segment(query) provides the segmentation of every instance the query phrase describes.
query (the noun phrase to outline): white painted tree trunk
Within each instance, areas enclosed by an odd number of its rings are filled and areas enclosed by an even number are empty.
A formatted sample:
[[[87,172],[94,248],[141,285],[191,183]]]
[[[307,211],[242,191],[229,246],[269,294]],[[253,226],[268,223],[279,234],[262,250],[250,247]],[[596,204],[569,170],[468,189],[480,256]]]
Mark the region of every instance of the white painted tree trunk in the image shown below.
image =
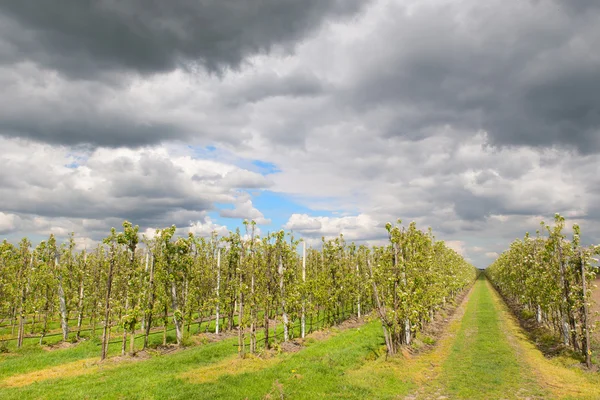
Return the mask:
[[[183,336],[182,325],[182,318],[181,320],[182,314],[180,308],[179,310],[179,305],[177,295],[176,285],[173,280],[171,283],[171,296],[173,312],[173,318],[176,330],[176,335],[177,345],[180,346],[182,345]]]
[[[562,319],[563,335],[563,344],[565,345],[569,345],[570,341],[570,327],[567,321],[567,317],[563,314],[561,318]]]
[[[408,346],[410,344],[412,339],[411,330],[411,324],[409,319],[406,319],[405,322],[405,342]]]

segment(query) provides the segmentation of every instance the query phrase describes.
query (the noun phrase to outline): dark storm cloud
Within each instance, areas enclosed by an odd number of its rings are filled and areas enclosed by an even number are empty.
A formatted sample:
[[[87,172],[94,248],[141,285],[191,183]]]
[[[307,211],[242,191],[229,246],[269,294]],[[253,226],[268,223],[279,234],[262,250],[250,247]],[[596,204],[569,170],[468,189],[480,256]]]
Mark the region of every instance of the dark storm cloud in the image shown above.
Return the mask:
[[[183,118],[173,109],[191,114],[190,108],[206,109],[206,104],[195,105],[187,103],[188,98],[172,99],[157,112],[143,98],[156,93],[129,96],[131,85],[150,75],[182,68],[190,72],[201,69],[225,74],[225,70],[239,68],[250,55],[269,52],[275,44],[289,50],[327,20],[354,14],[367,2],[358,0],[258,0],[248,1],[226,0],[123,1],[103,0],[67,0],[51,2],[0,0],[0,84],[5,88],[0,97],[0,136],[26,138],[53,144],[119,147],[134,147],[174,140],[205,139],[230,143],[242,140],[240,123],[229,113],[225,119],[220,117],[221,107],[250,103],[277,96],[315,96],[323,91],[322,83],[309,71],[283,76],[268,74],[239,88],[222,89],[223,95],[207,94],[215,100],[209,116],[193,110],[195,121]],[[203,72],[194,75],[207,81],[216,82]]]
[[[5,16],[1,35],[12,51],[0,51],[1,62],[12,63],[27,60],[77,78],[87,78],[110,71],[135,71],[143,74],[168,71],[181,66],[193,67],[200,66],[216,72],[224,67],[238,67],[248,55],[269,51],[275,45],[291,46],[328,18],[353,14],[366,2],[359,0],[172,0],[168,1],[148,0],[65,0],[52,2],[31,0],[1,0],[0,15]]]
[[[297,72],[297,73],[285,76],[280,76],[273,73],[263,74],[257,77],[244,85],[235,88],[229,92],[225,93],[226,101],[234,105],[259,102],[272,97],[311,97],[320,95],[326,91],[326,85],[322,82],[313,74],[305,72]]]
[[[424,5],[410,11],[401,7],[391,7],[382,29],[368,42],[380,45],[360,47],[355,79],[348,87],[348,100],[359,110],[390,109],[393,113],[384,129],[388,137],[399,136],[412,140],[420,140],[437,133],[447,124],[466,136],[481,130],[488,132],[490,144],[503,146],[520,145],[539,147],[566,146],[584,153],[600,152],[600,60],[596,56],[600,39],[600,8],[589,2],[576,2],[567,9],[566,2],[547,1],[533,2],[471,2],[446,5]],[[392,46],[387,39],[395,38]]]
[[[59,119],[54,116],[45,119],[41,118],[45,111],[40,111],[34,118],[23,118],[17,115],[13,115],[6,118],[0,118],[0,130],[6,137],[20,137],[53,144],[91,144],[95,146],[117,147],[121,146],[134,147],[162,142],[171,139],[183,139],[190,133],[175,124],[161,123],[138,123],[134,120],[122,116],[99,112],[95,114],[87,115],[74,113]]]

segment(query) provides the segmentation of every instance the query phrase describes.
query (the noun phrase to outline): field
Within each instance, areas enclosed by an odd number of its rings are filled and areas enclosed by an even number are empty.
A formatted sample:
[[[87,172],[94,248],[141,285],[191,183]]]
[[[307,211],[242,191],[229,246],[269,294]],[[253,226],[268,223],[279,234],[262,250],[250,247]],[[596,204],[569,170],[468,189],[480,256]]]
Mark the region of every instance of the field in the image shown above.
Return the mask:
[[[193,336],[195,345],[166,354],[146,352],[134,357],[118,357],[118,344],[110,350],[108,359],[100,363],[98,355],[98,342],[92,340],[51,350],[30,345],[0,356],[0,398],[5,399],[42,398],[120,398],[293,399],[322,398],[427,399],[431,398],[482,399],[498,398],[515,399],[556,398],[591,399],[600,398],[600,380],[597,373],[585,372],[575,365],[577,361],[566,357],[550,360],[545,358],[525,337],[497,294],[482,275],[446,324],[443,332],[435,338],[435,344],[419,350],[410,349],[395,357],[386,357],[380,321],[370,317],[361,321],[313,333],[303,341],[297,340],[295,346],[279,347],[272,351],[240,359],[237,355],[236,339],[230,336],[210,343],[204,334]]]

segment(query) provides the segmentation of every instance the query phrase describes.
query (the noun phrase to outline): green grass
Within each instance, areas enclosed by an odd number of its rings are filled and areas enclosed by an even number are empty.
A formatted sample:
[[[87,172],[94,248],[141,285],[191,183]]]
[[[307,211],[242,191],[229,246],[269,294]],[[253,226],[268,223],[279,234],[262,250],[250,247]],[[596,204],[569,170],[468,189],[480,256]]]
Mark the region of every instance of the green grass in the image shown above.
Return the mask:
[[[102,327],[97,327],[95,338],[90,336],[90,332],[86,332],[81,335],[85,340],[70,348],[60,349],[49,351],[39,346],[39,337],[33,338],[25,338],[23,348],[17,349],[15,340],[8,342],[9,354],[0,353],[0,379],[10,376],[43,369],[71,362],[100,356],[101,349],[100,342]],[[122,329],[114,326],[111,330],[111,339],[108,356],[120,355],[121,347]],[[155,327],[149,338],[149,348],[162,344],[163,332],[162,327]],[[59,344],[62,340],[61,334],[45,337],[44,342],[47,345]],[[201,327],[201,332],[215,332],[215,321],[204,321]],[[283,327],[280,323],[270,329],[271,343],[274,339],[273,328],[276,328],[276,335],[280,341],[283,334]],[[169,324],[167,334],[167,343],[176,343],[174,326]],[[295,338],[300,335],[300,323],[298,319],[289,329]],[[143,334],[137,334],[134,347],[139,351],[143,346]],[[190,333],[194,336],[198,331],[198,323],[191,325]],[[60,322],[53,322],[56,328],[60,329]],[[70,332],[69,338],[75,338],[75,332]],[[318,315],[316,319],[322,319],[323,315]],[[262,337],[262,330],[259,330],[259,337]],[[126,347],[129,351],[129,337]],[[318,328],[320,324],[316,324],[314,328]],[[184,332],[187,336],[187,326]]]
[[[474,399],[513,398],[521,398],[529,396],[543,396],[544,392],[539,387],[534,376],[526,365],[519,357],[517,348],[509,342],[500,311],[494,300],[489,284],[482,275],[476,283],[458,332],[448,358],[443,364],[439,380],[451,398]]]
[[[381,356],[382,345],[381,328],[378,321],[373,321],[357,329],[351,329],[336,333],[324,340],[309,342],[307,347],[296,353],[278,355],[278,362],[265,368],[239,374],[223,374],[213,382],[194,384],[184,377],[185,372],[213,364],[232,356],[237,352],[236,339],[186,349],[175,354],[155,357],[138,363],[130,363],[97,371],[93,374],[61,379],[54,379],[35,383],[19,388],[0,388],[0,399],[32,398],[165,398],[238,398],[261,399],[270,393],[277,399],[283,392],[286,398],[296,399],[315,398],[392,398],[399,393],[406,393],[413,387],[408,383],[400,382],[388,373],[372,375],[379,385],[354,384],[353,376],[347,372],[357,369],[367,361]],[[17,367],[13,364],[8,369]]]
[[[88,340],[70,348],[47,351],[32,343],[8,354],[0,354],[0,399],[51,399],[58,398],[81,399],[265,399],[395,399],[414,394],[419,398],[480,399],[600,398],[600,381],[597,375],[575,369],[545,358],[523,334],[489,284],[480,276],[473,289],[466,307],[461,307],[449,324],[445,335],[435,339],[435,347],[419,355],[407,358],[400,356],[386,361],[380,321],[374,320],[358,328],[343,330],[332,328],[328,335],[319,334],[306,340],[306,347],[295,353],[271,354],[263,360],[252,356],[243,360],[237,359],[237,338],[190,347],[172,354],[159,355],[137,362],[109,362],[101,364],[87,360],[98,360],[100,348],[98,339]],[[108,354],[116,355],[121,352],[117,334]],[[22,387],[6,387],[10,379],[21,379]],[[162,331],[150,337],[153,343],[162,343]],[[135,347],[141,348],[142,338],[138,338]],[[294,326],[294,333],[299,335],[299,326]],[[174,340],[174,333],[169,331],[170,339]],[[35,374],[43,376],[45,380],[38,379]]]

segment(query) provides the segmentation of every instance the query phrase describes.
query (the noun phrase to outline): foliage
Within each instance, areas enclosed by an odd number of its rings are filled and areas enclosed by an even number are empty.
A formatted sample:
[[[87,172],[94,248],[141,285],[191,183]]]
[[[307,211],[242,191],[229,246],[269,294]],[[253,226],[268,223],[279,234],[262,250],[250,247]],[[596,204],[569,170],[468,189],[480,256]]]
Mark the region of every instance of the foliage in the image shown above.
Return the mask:
[[[521,240],[514,241],[485,272],[503,295],[513,302],[523,306],[525,314],[535,315],[537,322],[549,328],[567,345],[586,356],[592,351],[586,338],[592,330],[593,325],[590,320],[588,309],[595,272],[593,255],[598,254],[599,248],[595,246],[583,247],[580,242],[580,227],[573,225],[573,236],[571,240],[567,240],[563,232],[565,224],[564,218],[557,214],[553,226],[541,223],[542,228],[533,238],[528,234]]]
[[[17,246],[5,241],[0,244],[0,320],[8,321],[14,331],[18,325],[20,341],[25,337],[25,326],[43,342],[60,318],[64,340],[79,340],[81,333],[88,331],[93,338],[102,330],[102,355],[106,356],[111,335],[121,332],[122,354],[126,353],[126,340],[130,340],[130,352],[135,353],[135,336],[143,335],[145,349],[152,333],[163,329],[163,346],[167,344],[171,327],[175,328],[175,342],[182,347],[193,326],[198,333],[216,318],[221,331],[238,330],[238,353],[257,352],[259,345],[268,348],[276,342],[291,340],[298,333],[292,326],[304,325],[299,334],[311,332],[314,328],[338,324],[352,315],[360,316],[374,308],[377,301],[384,328],[390,335],[390,353],[394,353],[398,345],[410,342],[410,337],[424,325],[443,304],[458,294],[474,277],[474,268],[428,232],[419,231],[414,223],[407,228],[388,226],[390,242],[384,246],[370,246],[347,243],[342,235],[329,241],[323,238],[319,248],[306,248],[305,260],[300,250],[307,244],[283,231],[257,235],[254,222],[245,222],[246,232],[235,231],[223,236],[197,237],[192,233],[179,237],[175,226],[156,230],[153,235],[140,237],[138,227],[125,220],[121,232],[115,229],[95,248],[77,249],[75,237],[71,234],[66,244],[59,246],[54,235],[34,248],[26,238]],[[263,339],[257,339],[260,330]]]

